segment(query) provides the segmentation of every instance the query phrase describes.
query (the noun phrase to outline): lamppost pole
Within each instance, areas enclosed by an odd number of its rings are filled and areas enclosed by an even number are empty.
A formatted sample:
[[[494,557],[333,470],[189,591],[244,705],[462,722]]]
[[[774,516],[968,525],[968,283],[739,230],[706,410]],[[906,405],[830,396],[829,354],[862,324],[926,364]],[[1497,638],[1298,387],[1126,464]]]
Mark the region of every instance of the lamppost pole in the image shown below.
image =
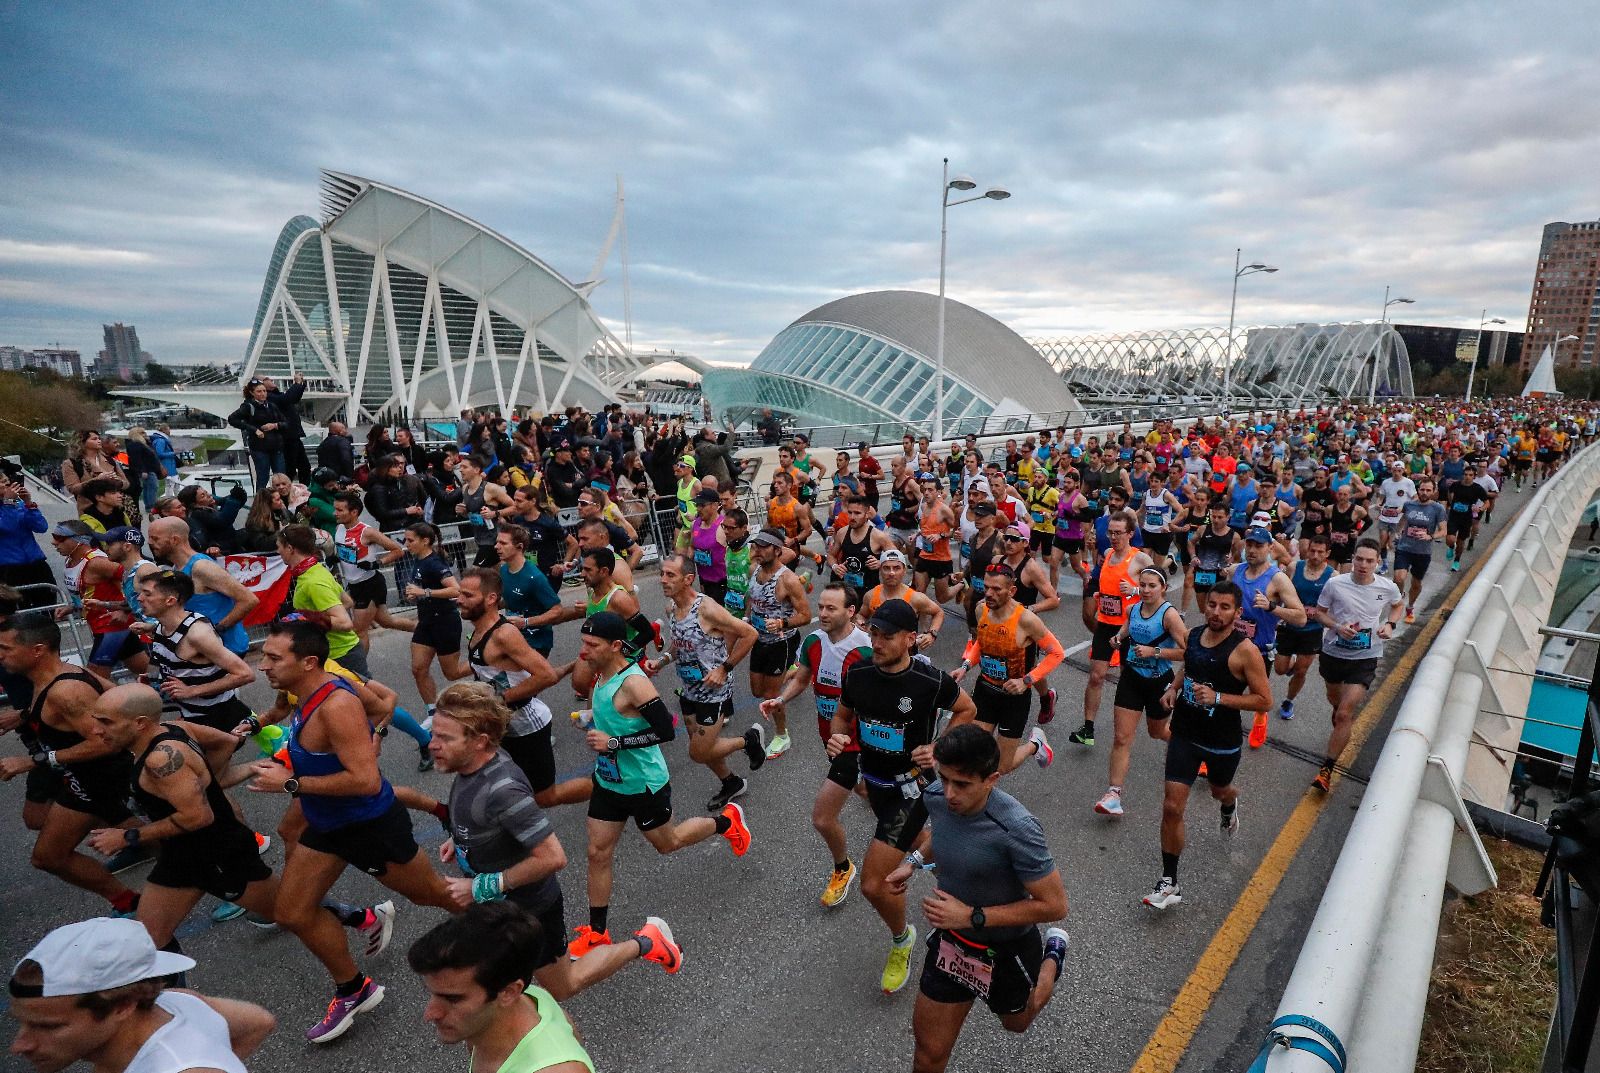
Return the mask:
[[[935,445],[942,443],[944,438],[945,369],[944,349],[947,231],[947,218],[949,203],[949,188],[948,158],[944,158],[941,188],[941,210],[938,307],[937,316],[935,394],[933,441]]]
[[[1383,353],[1386,343],[1387,309],[1394,304],[1414,304],[1414,299],[1406,297],[1389,298],[1392,285],[1386,285],[1384,303],[1377,340],[1374,350],[1373,368],[1369,390],[1368,405],[1375,405],[1376,386],[1380,365],[1383,360]]]
[[[1278,269],[1260,262],[1254,262],[1248,265],[1240,266],[1242,249],[1236,248],[1235,268],[1230,303],[1229,325],[1225,345],[1223,398],[1222,403],[1224,413],[1231,409],[1231,369],[1233,358],[1233,348],[1236,305],[1239,279],[1243,276],[1260,272],[1275,273]]]
[[[1480,316],[1480,323],[1477,338],[1477,343],[1469,370],[1469,379],[1464,398],[1464,402],[1470,403],[1472,395],[1474,382],[1476,365],[1480,356],[1483,339],[1484,326],[1489,323],[1502,324],[1506,323],[1506,319],[1498,317],[1490,319],[1487,318],[1487,309],[1484,308]]]

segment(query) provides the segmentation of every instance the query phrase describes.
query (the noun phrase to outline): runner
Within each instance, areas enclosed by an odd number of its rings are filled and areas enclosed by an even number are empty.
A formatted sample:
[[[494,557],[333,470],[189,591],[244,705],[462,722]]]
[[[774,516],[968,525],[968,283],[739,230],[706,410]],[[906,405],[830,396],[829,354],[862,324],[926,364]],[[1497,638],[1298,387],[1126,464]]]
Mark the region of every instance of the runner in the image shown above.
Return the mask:
[[[719,604],[725,605],[729,587],[728,557],[729,553],[729,534],[721,508],[721,496],[716,492],[704,489],[695,498],[696,514],[690,525],[689,539],[696,577],[704,594]]]
[[[799,577],[783,563],[780,554],[785,545],[782,530],[769,526],[750,538],[750,553],[755,568],[750,578],[746,619],[759,633],[749,663],[751,693],[759,701],[775,698],[781,689],[784,677],[793,664],[799,642],[799,628],[812,620],[804,586]],[[792,744],[785,710],[779,706],[769,714],[774,723],[775,735],[767,751],[766,759],[774,759],[784,754]]]
[[[454,601],[459,594],[459,587],[451,566],[439,551],[442,538],[439,528],[429,522],[415,522],[405,528],[404,539],[407,551],[415,562],[411,580],[404,588],[404,595],[416,604],[417,620],[410,646],[410,665],[413,679],[426,708],[425,727],[432,716],[438,691],[429,669],[436,658],[447,680],[465,677],[468,672],[461,659],[461,622]],[[362,667],[355,667],[359,674],[368,675]]]
[[[523,968],[559,1001],[607,978],[635,959],[645,958],[676,974],[683,960],[666,922],[652,916],[633,941],[597,947],[576,961],[565,956],[564,899],[557,875],[567,864],[566,853],[519,766],[496,743],[513,716],[485,683],[460,683],[444,689],[436,715],[437,732],[432,746],[439,770],[454,775],[447,808],[450,835],[437,851],[441,864],[457,863],[467,877],[444,880],[452,898],[465,911],[478,904],[506,901],[538,924],[542,942]]]
[[[332,500],[335,524],[334,543],[344,584],[353,604],[352,617],[355,630],[363,645],[369,645],[370,631],[375,623],[386,628],[409,632],[415,625],[414,621],[396,618],[387,606],[388,591],[382,568],[398,563],[405,556],[405,549],[374,526],[362,522],[363,500],[357,491],[346,490],[335,493]]]
[[[112,680],[112,669],[121,662],[135,676],[143,676],[148,666],[148,655],[139,639],[130,629],[132,618],[121,591],[123,568],[95,546],[97,534],[82,520],[74,519],[57,523],[49,530],[56,549],[62,557],[66,589],[78,600],[95,643],[87,662],[88,669],[108,685]]]
[[[1416,482],[1406,475],[1404,465],[1398,458],[1390,462],[1389,474],[1378,486],[1379,509],[1378,516],[1381,545],[1380,573],[1387,573],[1389,564],[1389,553],[1401,531],[1403,509],[1408,502],[1418,498],[1418,488]]]
[[[892,549],[880,555],[880,584],[863,596],[857,618],[858,623],[864,627],[876,610],[889,600],[900,600],[910,605],[918,617],[920,631],[916,636],[914,652],[926,652],[937,638],[942,627],[945,615],[943,607],[924,593],[918,592],[905,582],[910,563],[905,554],[897,549]],[[920,624],[925,618],[929,624],[924,631]]]
[[[1244,562],[1235,567],[1231,580],[1243,595],[1236,628],[1248,638],[1262,655],[1264,666],[1271,667],[1275,658],[1275,645],[1280,624],[1296,626],[1306,623],[1305,613],[1289,575],[1279,568],[1274,560],[1273,549],[1277,546],[1269,528],[1254,524],[1245,533]],[[1251,749],[1259,749],[1267,742],[1270,689],[1268,703],[1255,712],[1249,742]],[[1256,521],[1265,520],[1258,515]]]
[[[1041,563],[1048,564],[1054,558],[1055,544],[1054,520],[1058,513],[1060,492],[1049,484],[1049,474],[1043,466],[1031,465],[1031,473],[1026,484],[1022,486],[1022,500],[1026,506],[1030,529],[1028,550],[1037,556]]]
[[[455,508],[456,517],[462,520],[464,533],[471,533],[475,547],[474,566],[482,567],[495,565],[498,561],[494,549],[498,512],[513,507],[512,499],[504,488],[488,480],[485,473],[493,464],[490,460],[474,453],[461,454],[458,470],[461,498]]]
[[[1477,481],[1477,466],[1466,465],[1463,479],[1450,486],[1443,499],[1447,514],[1445,541],[1446,559],[1452,572],[1459,572],[1465,554],[1467,543],[1471,537],[1475,515],[1481,504],[1490,500],[1489,495]]]
[[[584,601],[555,608],[528,621],[532,624],[549,625],[565,621],[586,620],[603,611],[609,611],[623,618],[628,628],[626,650],[633,661],[642,658],[655,632],[651,621],[641,610],[637,596],[614,580],[614,570],[621,564],[609,547],[585,548],[582,554],[582,575],[587,587],[587,596]],[[593,671],[589,662],[580,659],[572,665],[572,687],[581,702],[592,693]]]
[[[1087,572],[1083,562],[1084,537],[1083,524],[1093,520],[1093,508],[1081,490],[1079,476],[1075,470],[1065,470],[1060,477],[1060,492],[1056,521],[1056,545],[1051,557],[1050,585],[1059,589],[1060,566],[1065,557],[1076,576],[1082,580]]]
[[[322,911],[321,902],[347,867],[354,866],[416,904],[454,911],[456,907],[442,881],[418,851],[408,814],[378,769],[373,729],[353,688],[323,668],[330,655],[327,634],[310,621],[274,622],[262,651],[261,670],[272,686],[299,697],[288,731],[289,768],[267,759],[252,764],[251,791],[286,795],[299,804],[308,827],[288,848],[278,895],[276,919],[293,930],[308,928]],[[338,983],[324,1018],[305,1032],[309,1043],[327,1043],[348,1031],[357,1016],[381,1004],[384,988],[351,965],[351,974]]]
[[[593,723],[585,738],[598,756],[589,806],[588,887],[589,923],[578,927],[568,953],[576,960],[597,947],[611,944],[608,921],[616,847],[630,818],[647,841],[663,856],[719,835],[727,839],[735,856],[744,857],[752,840],[739,803],[730,801],[716,818],[698,817],[673,824],[669,773],[660,745],[676,737],[672,715],[645,674],[627,653],[629,626],[616,611],[598,611],[583,624],[580,659],[593,669]]]
[[[880,584],[880,555],[894,548],[894,542],[887,531],[872,525],[872,509],[866,496],[853,496],[846,500],[845,513],[849,523],[834,534],[830,555],[837,577],[861,594]]]
[[[1335,487],[1333,494],[1333,504],[1326,523],[1330,542],[1330,560],[1341,574],[1350,570],[1356,544],[1367,523],[1366,508],[1353,501],[1352,485],[1356,478],[1351,474],[1351,482]]]
[[[243,656],[249,649],[249,640],[243,621],[259,605],[259,597],[244,586],[220,563],[191,546],[189,526],[181,517],[164,517],[153,520],[148,526],[147,541],[152,555],[156,560],[170,565],[189,575],[195,583],[195,595],[187,607],[207,617],[230,651]]]
[[[550,625],[540,625],[532,621],[560,606],[560,599],[544,571],[527,554],[531,534],[519,524],[502,524],[496,538],[496,552],[500,562],[499,569],[502,597],[502,608],[508,620],[521,631],[529,646],[541,656],[548,658],[554,646],[554,631]]]
[[[1473,514],[1473,521],[1466,545],[1469,550],[1474,547],[1481,523],[1491,521],[1494,506],[1497,501],[1501,486],[1494,471],[1487,467],[1480,469],[1475,481],[1484,491],[1485,498]],[[1489,466],[1494,466],[1492,461]]]
[[[1431,477],[1423,476],[1416,481],[1417,497],[1404,505],[1400,534],[1396,545],[1394,582],[1403,594],[1409,589],[1405,618],[1407,625],[1416,622],[1415,606],[1420,597],[1425,577],[1430,567],[1434,544],[1445,536],[1448,513],[1444,505],[1434,499],[1435,484]]]
[[[1194,780],[1204,764],[1211,794],[1219,802],[1222,832],[1230,836],[1238,830],[1236,775],[1243,746],[1243,711],[1262,710],[1270,705],[1270,689],[1260,651],[1235,627],[1243,599],[1240,589],[1230,581],[1221,581],[1205,596],[1205,629],[1189,636],[1184,658],[1182,681],[1170,684],[1162,701],[1172,710],[1170,736],[1167,745],[1161,835],[1162,872],[1152,891],[1143,897],[1143,904],[1161,911],[1183,902],[1179,881],[1179,859],[1186,842],[1185,811]]]
[[[60,659],[61,630],[46,612],[26,612],[13,615],[0,628],[0,664],[11,674],[26,677],[33,687],[33,700],[17,731],[29,755],[0,758],[0,782],[25,774],[27,800],[33,808],[38,834],[29,859],[32,867],[105,899],[118,916],[131,916],[138,902],[135,893],[113,877],[103,864],[76,849],[94,827],[122,824],[131,816],[126,803],[131,758],[95,738],[91,709],[105,685],[102,679]]]
[[[904,886],[896,890],[887,879],[921,837],[928,813],[921,794],[932,779],[933,747],[940,710],[952,711],[951,726],[973,721],[975,705],[951,676],[912,656],[918,624],[912,605],[899,599],[886,601],[872,616],[868,628],[872,650],[872,661],[857,663],[845,677],[826,748],[834,760],[858,743],[860,772],[878,825],[862,864],[862,892],[888,927],[893,943],[880,981],[884,993],[898,992],[907,982],[917,930],[907,922]]]
[[[732,774],[726,758],[743,749],[752,772],[762,767],[767,757],[764,731],[759,724],[751,726],[740,738],[722,737],[722,731],[734,711],[732,669],[750,653],[758,636],[755,628],[730,614],[719,602],[694,590],[693,562],[685,555],[669,554],[661,557],[660,584],[668,603],[670,643],[664,656],[641,664],[646,673],[652,677],[668,663],[674,664],[683,686],[678,691],[683,726],[689,731],[689,759],[708,768],[719,780],[719,789],[705,805],[708,812],[718,813],[749,789],[746,779]]]
[[[1150,556],[1130,545],[1134,521],[1126,511],[1110,515],[1106,528],[1108,543],[1096,572],[1098,582],[1090,589],[1096,598],[1096,616],[1090,651],[1090,675],[1084,691],[1084,724],[1068,738],[1075,744],[1092,747],[1094,743],[1094,725],[1105,681],[1115,649],[1114,641],[1127,620],[1127,608],[1138,598],[1139,588],[1134,580],[1145,568],[1153,565]]]
[[[938,481],[931,473],[919,474],[922,497],[918,509],[918,535],[916,541],[916,567],[913,584],[917,592],[926,592],[930,581],[934,584],[936,602],[942,605],[950,600],[949,580],[954,570],[949,539],[956,526],[954,515],[940,488]]]
[[[1300,605],[1306,612],[1306,621],[1300,625],[1285,624],[1278,634],[1275,672],[1289,678],[1284,699],[1280,702],[1279,717],[1285,719],[1294,719],[1294,702],[1305,684],[1305,679],[1321,648],[1322,627],[1310,613],[1327,583],[1336,573],[1328,562],[1328,540],[1325,534],[1301,537],[1298,544],[1305,557],[1294,565],[1291,580]],[[1396,554],[1397,579],[1404,550],[1403,536]]]
[[[1161,700],[1173,679],[1172,661],[1182,659],[1189,632],[1181,613],[1166,599],[1167,575],[1160,567],[1147,566],[1137,575],[1141,601],[1129,608],[1126,620],[1118,632],[1114,644],[1127,652],[1113,699],[1114,735],[1110,756],[1108,790],[1094,805],[1094,812],[1116,818],[1124,816],[1123,795],[1139,718],[1144,715],[1148,735],[1159,742],[1168,740],[1170,712]]]
[[[819,731],[825,747],[832,734],[832,723],[845,675],[860,662],[872,659],[869,635],[856,624],[859,600],[856,591],[845,584],[829,583],[819,594],[817,615],[820,627],[805,637],[778,697],[762,702],[763,715],[799,697],[809,684],[815,697]],[[834,866],[820,899],[822,906],[833,908],[844,902],[858,870],[849,858],[846,836],[839,818],[851,792],[866,794],[859,777],[859,740],[852,739],[836,756],[831,756],[828,770],[813,803],[812,823],[827,848]]]
[[[1029,748],[1019,746],[1027,726],[1030,704],[1028,691],[1065,657],[1060,643],[1037,615],[1016,600],[1017,579],[1009,565],[991,564],[985,572],[984,604],[979,610],[975,638],[967,645],[961,663],[951,676],[958,684],[975,665],[981,671],[972,691],[976,723],[1002,739],[1000,774],[1008,774],[1031,755],[1042,769],[1049,767],[1054,755],[1041,727],[1028,732]],[[1028,649],[1037,646],[1045,655],[1037,667],[1028,669]]]
[[[227,732],[252,715],[251,710],[238,696],[238,690],[255,682],[256,673],[243,659],[226,648],[207,619],[186,607],[195,589],[190,577],[172,569],[154,571],[138,585],[138,604],[148,619],[147,642],[159,683],[160,695],[181,719]]]
[[[1052,997],[1064,964],[1069,938],[1061,927],[1049,927],[1042,940],[1036,925],[1064,919],[1069,905],[1060,872],[1048,848],[1040,822],[1015,798],[998,789],[1000,757],[993,739],[975,728],[954,727],[933,746],[939,777],[924,794],[933,832],[926,850],[908,856],[887,879],[904,892],[915,869],[937,867],[937,889],[921,903],[931,926],[913,1019],[914,1073],[943,1073],[973,1002],[982,1000],[1010,1033],[1025,1032]]]
[[[1140,506],[1140,522],[1144,544],[1152,558],[1170,571],[1175,565],[1170,555],[1173,533],[1173,523],[1183,508],[1175,494],[1162,483],[1152,482],[1143,494]]]
[[[1399,622],[1404,600],[1394,582],[1376,574],[1378,551],[1376,540],[1364,539],[1355,548],[1352,571],[1327,582],[1310,617],[1324,627],[1319,669],[1333,714],[1325,758],[1312,786],[1329,793],[1334,768],[1350,737],[1352,722],[1375,676],[1384,645]]]

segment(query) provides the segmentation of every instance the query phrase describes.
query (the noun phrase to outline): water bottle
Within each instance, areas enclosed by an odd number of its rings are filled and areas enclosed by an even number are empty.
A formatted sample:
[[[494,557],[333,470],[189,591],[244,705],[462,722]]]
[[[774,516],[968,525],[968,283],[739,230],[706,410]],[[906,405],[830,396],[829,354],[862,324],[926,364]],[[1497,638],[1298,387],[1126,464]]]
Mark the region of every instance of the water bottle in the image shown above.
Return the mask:
[[[271,758],[278,752],[283,745],[287,734],[281,726],[274,724],[266,724],[258,731],[250,736],[250,740],[256,745],[262,758]]]
[[[586,731],[593,728],[594,724],[593,713],[593,709],[583,709],[570,713],[570,718],[573,723],[578,729]]]

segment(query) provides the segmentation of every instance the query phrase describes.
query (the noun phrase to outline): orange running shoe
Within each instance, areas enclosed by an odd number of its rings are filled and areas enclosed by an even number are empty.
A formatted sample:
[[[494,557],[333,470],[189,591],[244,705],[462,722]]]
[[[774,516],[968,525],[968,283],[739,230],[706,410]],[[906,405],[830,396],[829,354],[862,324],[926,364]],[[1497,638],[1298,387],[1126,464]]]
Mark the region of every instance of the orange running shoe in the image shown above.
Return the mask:
[[[1328,765],[1322,765],[1311,786],[1325,794],[1331,792],[1331,776],[1333,772],[1333,768]]]
[[[1266,712],[1256,712],[1253,725],[1249,737],[1249,744],[1252,749],[1259,749],[1266,743],[1268,732],[1268,720]]]
[[[1203,760],[1199,765],[1197,773],[1197,777],[1208,777],[1208,765]]]
[[[569,958],[574,961],[578,960],[586,954],[597,948],[613,944],[608,930],[598,932],[588,925],[582,925],[576,929],[575,937],[568,947]]]
[[[652,916],[647,918],[647,922],[634,936],[649,940],[650,951],[642,955],[643,958],[660,964],[668,974],[676,974],[682,966],[682,949],[675,943],[671,930],[666,921],[661,918]]]
[[[1414,606],[1408,606],[1404,620],[1406,624],[1414,624],[1416,620],[1416,615]]]
[[[745,855],[752,841],[751,833],[745,822],[744,811],[738,803],[730,803],[723,809],[721,814],[730,820],[730,827],[723,835],[728,841],[735,855],[741,857]]]
[[[258,854],[265,854],[270,847],[272,843],[271,837],[258,832],[253,832]]]

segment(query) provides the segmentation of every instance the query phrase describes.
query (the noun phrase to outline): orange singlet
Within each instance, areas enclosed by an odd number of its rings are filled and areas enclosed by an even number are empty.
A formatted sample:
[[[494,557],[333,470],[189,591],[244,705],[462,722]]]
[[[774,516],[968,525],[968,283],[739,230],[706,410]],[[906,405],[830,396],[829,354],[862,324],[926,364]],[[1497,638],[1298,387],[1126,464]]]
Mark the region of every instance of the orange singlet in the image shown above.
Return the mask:
[[[1024,607],[1015,603],[1013,613],[1001,622],[990,618],[987,604],[982,605],[979,613],[976,634],[980,654],[979,665],[982,678],[991,685],[1002,686],[1008,679],[1024,677],[1027,673],[1027,646],[1018,640],[1018,628]]]
[[[797,512],[798,500],[792,498],[788,504],[780,503],[778,499],[774,498],[769,500],[767,520],[769,525],[783,528],[791,540],[797,540],[800,532]]]
[[[937,520],[937,507],[932,511],[922,511],[919,507],[919,537],[917,541],[917,548],[920,558],[935,561],[952,561],[949,537],[952,528],[950,524]]]
[[[1127,566],[1138,552],[1132,547],[1119,563],[1113,559],[1114,551],[1108,551],[1100,569],[1097,611],[1097,622],[1119,626],[1127,621],[1127,610],[1131,603],[1139,599],[1137,592],[1128,598],[1121,594],[1121,583],[1125,581],[1137,588]]]

